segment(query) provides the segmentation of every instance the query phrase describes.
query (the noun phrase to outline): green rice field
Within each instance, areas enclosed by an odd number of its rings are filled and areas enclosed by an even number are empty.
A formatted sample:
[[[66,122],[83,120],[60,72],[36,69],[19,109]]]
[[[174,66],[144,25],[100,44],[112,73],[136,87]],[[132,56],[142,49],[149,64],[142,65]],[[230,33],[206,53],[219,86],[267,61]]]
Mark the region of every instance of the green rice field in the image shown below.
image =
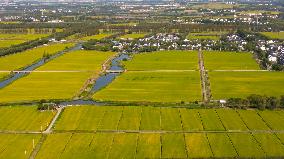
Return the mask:
[[[4,107],[0,107],[0,112],[1,116],[0,117],[0,131],[16,131],[14,130],[21,131],[41,131],[45,130],[51,121],[56,112],[57,111],[42,111],[42,112],[37,110],[37,106],[25,106],[27,107],[19,106],[2,106]]]
[[[41,72],[34,72],[16,81],[4,88],[0,89],[0,93],[2,97],[0,100],[1,103],[18,102],[35,100],[48,99],[69,99],[75,96],[87,80],[89,77],[98,75],[98,74],[101,69],[101,65],[109,58],[115,54],[110,52],[105,53],[94,51],[75,51],[73,52],[67,53],[62,56],[55,59],[37,69],[37,71],[43,71]],[[56,71],[54,72],[43,72],[45,71]]]
[[[100,40],[107,37],[113,35],[109,33],[101,33],[103,34],[98,34],[90,36],[87,36],[80,39],[86,41],[94,39],[96,40]]]
[[[162,51],[158,52],[137,54],[129,61],[123,62],[127,71],[118,77],[105,88],[95,93],[93,98],[97,100],[114,101],[123,101],[148,102],[166,102],[197,101],[201,100],[200,79],[199,72],[195,71],[198,67],[197,53],[188,51]],[[167,60],[171,57],[171,61]]]
[[[219,40],[220,38],[220,36],[208,35],[191,35],[186,38],[193,40],[197,39],[202,40]]]
[[[0,48],[4,48],[9,47],[13,45],[17,45],[25,42],[37,39],[49,36],[51,34],[0,34]]]
[[[41,59],[41,57],[42,59],[44,54],[49,54],[51,55],[63,50],[67,48],[67,47],[71,47],[75,44],[69,43],[65,43],[67,44],[54,44],[46,46],[42,46],[28,50],[18,53],[0,57],[0,70],[7,71],[19,70],[20,69],[28,66]]]
[[[8,75],[10,74],[5,72],[0,72],[0,80],[3,79]]]
[[[158,52],[148,53],[142,53],[134,55],[132,59],[128,61],[123,62],[127,70],[197,70],[198,68],[198,56],[196,51],[156,51]]]
[[[35,158],[46,158],[50,159],[57,158],[147,158],[251,158],[282,158],[284,155],[284,147],[282,143],[284,139],[283,129],[271,126],[276,124],[275,120],[282,120],[283,110],[272,111],[221,109],[189,109],[185,108],[138,106],[76,106],[72,107],[66,107],[60,116],[55,125],[53,133],[43,135],[27,134],[0,134],[0,158],[29,158],[33,149],[33,141],[36,146],[41,137],[41,143],[38,148]],[[6,107],[0,108],[0,114],[8,111],[18,118],[18,113],[23,112],[32,119],[40,113],[52,113],[50,112],[37,112],[34,106],[24,107],[15,106],[15,107]],[[29,121],[17,119],[14,123],[19,123],[19,127],[24,123],[29,123]],[[38,121],[33,121],[30,125],[34,125]],[[1,121],[5,121],[4,117],[0,116]],[[224,129],[220,130],[220,122]],[[227,125],[230,121],[233,125]],[[231,121],[232,117],[237,120]],[[192,118],[186,118],[192,115]],[[276,130],[276,133],[270,130]]]
[[[126,34],[119,37],[121,39],[126,39],[130,40],[133,39],[137,39],[145,37],[147,34],[145,33],[133,33],[131,34]]]
[[[256,134],[240,133],[190,133],[186,134],[180,133],[167,133],[163,134],[157,133],[147,133],[145,134],[131,133],[60,133],[58,134],[52,134],[48,135],[35,158],[39,158],[103,158],[202,158],[206,157],[223,158],[258,158],[283,157],[284,148],[279,139],[278,140],[274,134],[264,134],[260,133]]]
[[[192,40],[196,39],[203,40],[219,40],[222,35],[227,34],[227,32],[202,32],[198,33],[189,33],[186,38]]]
[[[9,47],[11,46],[20,44],[26,42],[25,40],[0,40],[0,48],[4,48]]]
[[[283,40],[284,38],[284,32],[262,32],[260,33],[266,36],[271,39],[278,39]]]
[[[34,149],[33,146],[33,142],[35,145],[39,142],[41,135],[27,134],[0,134],[0,158],[3,159],[28,159]]]
[[[240,97],[244,98],[252,94],[255,94],[271,96],[280,96],[284,94],[284,86],[282,83],[284,79],[284,72],[209,72],[209,75],[211,87],[211,92],[214,99],[226,99],[232,97]]]
[[[268,111],[245,110],[223,109],[195,109],[177,108],[157,107],[143,106],[145,107],[131,106],[107,106],[103,107],[97,106],[80,106],[76,107],[69,107],[64,110],[64,112],[55,125],[55,131],[85,131],[108,130],[135,131],[163,130],[164,131],[189,131],[196,132],[205,130],[206,131],[216,131],[220,132],[225,131],[233,131],[238,132],[252,130],[274,130],[278,131],[284,129],[283,123],[278,123],[275,121],[282,121],[283,111]]]
[[[139,101],[162,102],[166,102],[197,101],[201,100],[201,94],[199,76],[199,72],[127,72],[117,77],[110,85],[94,94],[93,98],[97,100],[112,101]]]
[[[258,70],[260,69],[253,56],[251,53],[243,53],[229,52],[209,51],[203,51],[205,69],[210,70]]]

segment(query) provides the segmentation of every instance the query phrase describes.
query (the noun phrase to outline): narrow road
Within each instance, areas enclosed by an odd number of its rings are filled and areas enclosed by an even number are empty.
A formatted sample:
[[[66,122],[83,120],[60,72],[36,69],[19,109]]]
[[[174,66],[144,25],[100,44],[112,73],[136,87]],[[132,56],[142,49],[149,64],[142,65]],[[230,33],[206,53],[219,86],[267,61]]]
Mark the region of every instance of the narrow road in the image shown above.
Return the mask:
[[[198,70],[127,70],[127,72],[138,72],[136,73],[142,72],[140,73],[147,72],[194,72]]]
[[[47,135],[42,135],[42,136],[37,144],[33,150],[29,158],[30,159],[34,159],[38,153],[42,145],[46,139],[47,137]]]
[[[49,125],[47,129],[42,133],[46,134],[53,132],[52,131],[52,129],[59,116],[64,108],[65,107],[61,107],[57,109],[57,113],[54,117],[52,121]]]
[[[79,133],[77,134],[84,133],[142,133],[140,134],[148,133],[152,134],[153,133],[157,133],[161,134],[166,133],[284,133],[284,130],[194,130],[190,131],[176,130],[178,131],[172,130],[59,130],[58,131],[54,131],[54,133]]]
[[[203,55],[200,49],[198,53],[199,65],[200,75],[202,88],[203,102],[207,103],[209,98],[207,97],[208,93],[207,95],[206,80],[205,70],[204,66]]]
[[[216,72],[267,72],[270,70],[211,70],[209,71]]]

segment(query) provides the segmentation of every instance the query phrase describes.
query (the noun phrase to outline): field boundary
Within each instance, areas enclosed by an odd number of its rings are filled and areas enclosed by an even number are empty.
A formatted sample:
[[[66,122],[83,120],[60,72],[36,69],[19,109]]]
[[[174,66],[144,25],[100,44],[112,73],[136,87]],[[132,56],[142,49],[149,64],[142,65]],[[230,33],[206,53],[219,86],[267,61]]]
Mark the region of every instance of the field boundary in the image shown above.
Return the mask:
[[[44,143],[47,137],[47,135],[45,134],[43,134],[40,139],[36,146],[33,150],[29,158],[30,159],[34,159],[37,155],[41,148],[43,143]]]

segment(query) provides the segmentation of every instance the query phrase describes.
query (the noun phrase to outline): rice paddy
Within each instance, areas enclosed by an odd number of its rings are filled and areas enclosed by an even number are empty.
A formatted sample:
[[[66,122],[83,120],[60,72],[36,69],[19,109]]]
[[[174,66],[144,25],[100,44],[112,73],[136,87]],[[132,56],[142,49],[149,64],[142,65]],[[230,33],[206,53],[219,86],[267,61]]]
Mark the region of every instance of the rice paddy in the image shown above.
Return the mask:
[[[20,106],[2,106],[4,107],[0,107],[0,112],[1,116],[0,117],[0,131],[16,131],[14,130],[21,131],[41,131],[45,130],[50,123],[53,117],[56,113],[56,111],[39,111],[37,110],[37,106],[28,106],[24,107]]]
[[[43,71],[41,72],[33,72],[26,76],[16,81],[4,88],[0,90],[0,93],[2,97],[0,100],[1,103],[19,102],[35,100],[48,99],[69,99],[75,96],[87,80],[93,76],[97,76],[101,69],[101,65],[109,58],[115,54],[111,52],[83,51],[75,51],[73,52],[67,53],[62,56],[57,58],[38,68],[36,71]]]
[[[271,96],[276,96],[278,97],[284,94],[284,88],[282,84],[284,77],[284,72],[209,72],[209,76],[211,85],[211,92],[213,96],[213,99],[225,99],[235,97],[240,97],[245,98],[251,94],[255,94]]]

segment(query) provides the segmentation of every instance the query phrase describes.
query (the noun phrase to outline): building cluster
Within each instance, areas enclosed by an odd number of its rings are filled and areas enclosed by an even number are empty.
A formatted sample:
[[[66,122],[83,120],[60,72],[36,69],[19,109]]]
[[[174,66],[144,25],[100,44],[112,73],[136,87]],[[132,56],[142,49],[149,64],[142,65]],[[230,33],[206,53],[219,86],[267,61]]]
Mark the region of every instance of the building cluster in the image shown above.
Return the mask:
[[[276,62],[281,64],[284,65],[284,42],[277,40],[271,40],[261,39],[257,39],[257,40],[253,42],[256,44],[255,48],[259,49],[264,52],[265,52],[268,57],[268,60],[271,62]],[[229,34],[231,35],[227,35],[225,41],[235,44],[235,45],[238,49],[238,51],[246,51],[246,45],[250,42],[246,39],[251,39],[248,37],[252,37],[255,35],[247,35],[245,38],[240,36],[236,34]]]
[[[202,49],[202,50],[239,51],[239,52],[244,51],[249,51],[248,48],[251,43],[255,45],[250,47],[254,49],[259,49],[267,54],[269,62],[276,62],[284,65],[284,43],[278,40],[269,40],[256,38],[249,34],[245,36],[247,37],[242,37],[237,34],[229,34],[225,36],[219,40],[213,40],[205,39],[207,40],[193,39],[184,39],[180,34],[176,33],[169,33],[171,34],[163,33],[159,33],[142,38],[136,40],[132,39],[114,40],[111,41],[113,49],[116,49],[125,52],[145,52],[161,50],[197,50]],[[252,43],[251,39],[254,39]]]

